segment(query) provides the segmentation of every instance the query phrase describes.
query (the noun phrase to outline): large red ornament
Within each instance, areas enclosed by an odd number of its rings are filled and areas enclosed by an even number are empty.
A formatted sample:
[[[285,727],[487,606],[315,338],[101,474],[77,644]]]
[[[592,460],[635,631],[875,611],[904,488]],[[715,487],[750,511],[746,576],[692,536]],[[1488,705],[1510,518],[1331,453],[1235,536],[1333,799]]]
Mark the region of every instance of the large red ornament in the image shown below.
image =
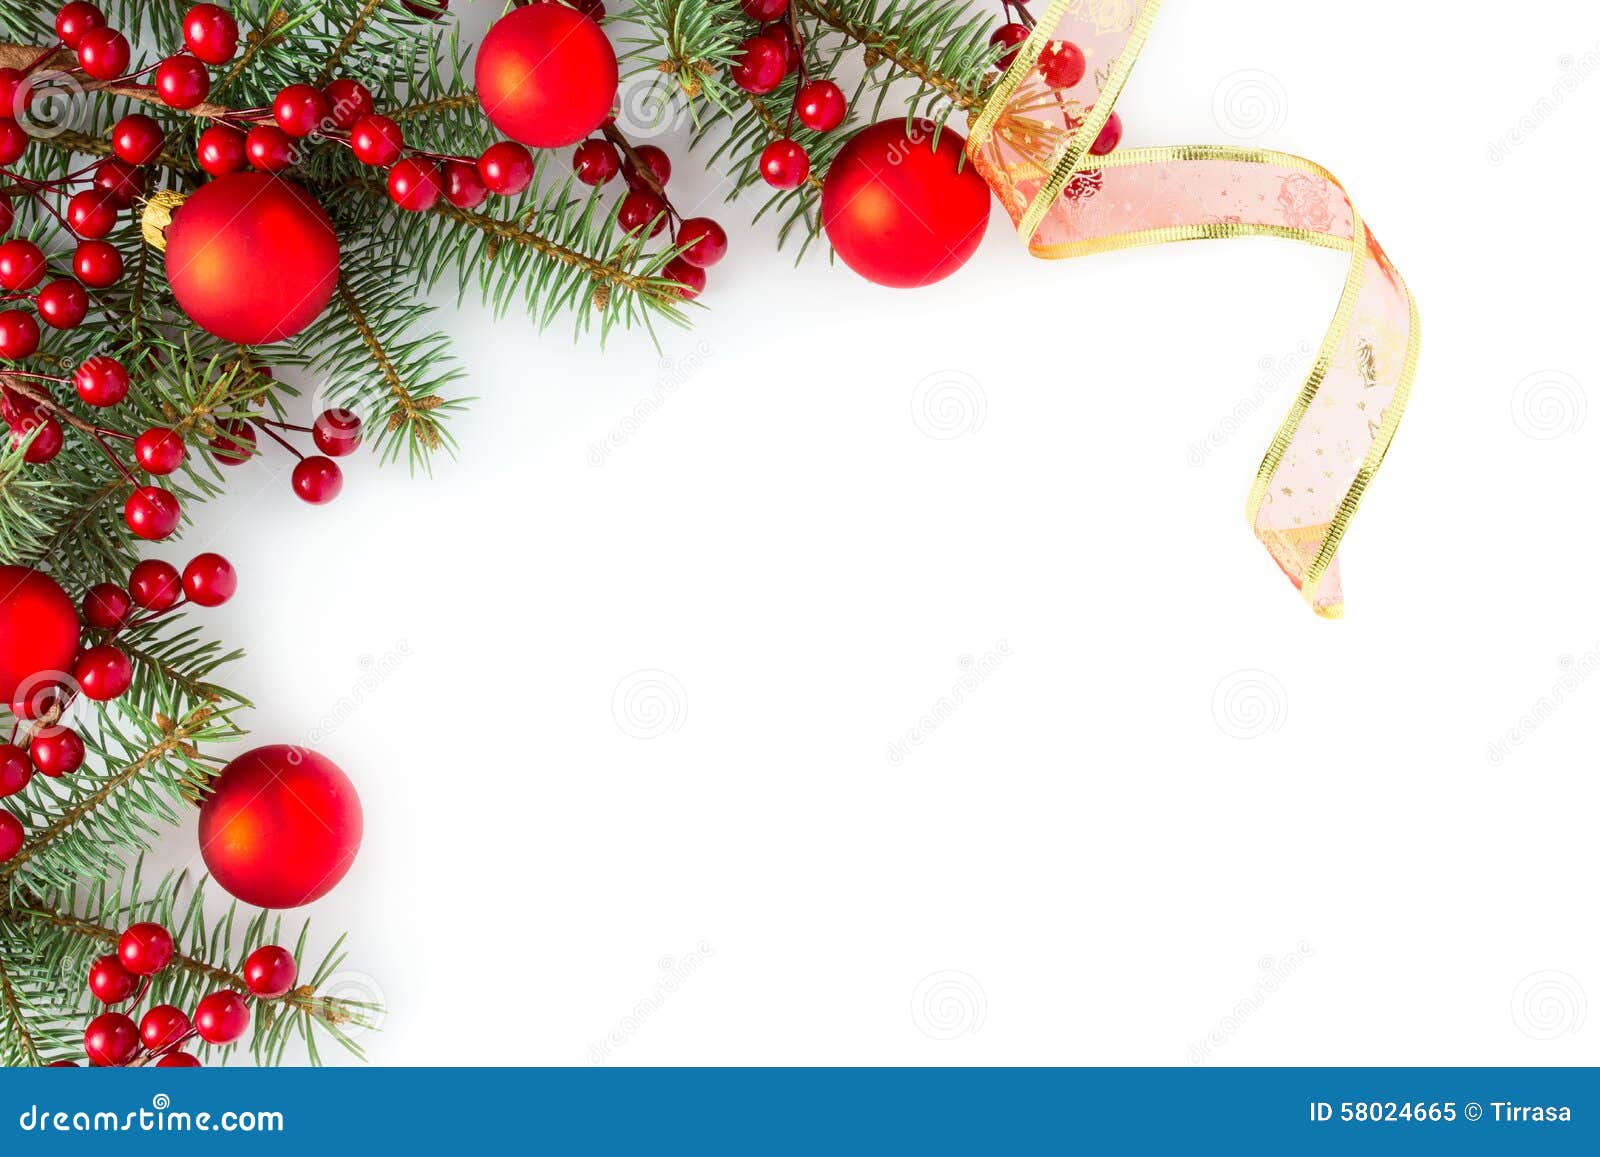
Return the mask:
[[[831,246],[851,269],[877,284],[893,287],[920,287],[942,280],[962,266],[975,253],[986,228],[990,211],[990,189],[971,165],[961,166],[964,138],[947,128],[939,130],[937,147],[932,144],[936,126],[925,120],[914,121],[909,131],[904,119],[892,119],[862,129],[840,151],[826,172],[821,204],[824,224]]]
[[[334,763],[313,751],[289,745],[271,745],[254,749],[230,761],[212,785],[212,793],[200,807],[199,844],[208,871],[225,890],[244,902],[263,908],[288,908],[310,903],[330,891],[349,870],[359,847],[363,829],[362,808],[353,784]]]
[[[204,329],[225,340],[251,346],[279,341],[301,332],[321,313],[335,289],[339,268],[339,244],[331,222],[319,204],[297,184],[264,173],[240,172],[213,179],[187,198],[177,210],[166,230],[165,264],[169,282],[183,312]]]
[[[38,571],[18,566],[0,566],[0,703],[12,703],[17,690],[33,676],[53,672],[63,676],[70,669],[78,647],[79,623],[77,609],[56,581]]]
[[[597,23],[577,10],[556,4],[533,4],[515,9],[492,25],[479,47],[475,75],[478,99],[490,121],[506,135],[530,147],[549,148],[573,145],[598,128],[611,112],[619,81],[615,52]]]

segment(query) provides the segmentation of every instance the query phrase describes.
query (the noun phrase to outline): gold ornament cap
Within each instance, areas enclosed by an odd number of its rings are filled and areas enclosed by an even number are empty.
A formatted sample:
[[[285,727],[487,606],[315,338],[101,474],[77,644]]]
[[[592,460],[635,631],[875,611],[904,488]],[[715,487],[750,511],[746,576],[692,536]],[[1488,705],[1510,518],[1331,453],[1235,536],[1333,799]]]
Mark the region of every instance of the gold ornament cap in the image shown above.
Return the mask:
[[[141,233],[146,243],[157,251],[164,252],[166,247],[165,233],[177,209],[187,198],[186,194],[173,190],[159,190],[145,202],[140,218]]]

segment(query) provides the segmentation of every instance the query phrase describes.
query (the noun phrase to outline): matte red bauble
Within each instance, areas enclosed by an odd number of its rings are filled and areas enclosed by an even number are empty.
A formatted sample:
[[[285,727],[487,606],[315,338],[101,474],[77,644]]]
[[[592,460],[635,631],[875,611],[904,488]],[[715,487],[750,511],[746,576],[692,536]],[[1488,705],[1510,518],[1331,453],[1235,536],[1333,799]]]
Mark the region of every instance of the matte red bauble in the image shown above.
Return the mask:
[[[199,840],[204,863],[216,881],[229,893],[248,904],[266,908],[288,908],[310,903],[330,891],[348,871],[359,848],[363,826],[361,805],[353,784],[334,763],[313,751],[289,745],[272,745],[253,749],[230,762],[212,784],[212,793],[200,807]]]
[[[70,669],[78,647],[79,625],[77,607],[56,582],[40,572],[22,566],[0,566],[0,703],[11,703],[19,687],[35,675],[51,672],[64,673]]]
[[[251,346],[279,341],[301,332],[321,313],[334,291],[339,270],[339,243],[327,214],[307,192],[288,180],[261,173],[241,172],[219,177],[202,186],[180,205],[166,231],[165,264],[169,281],[181,308],[198,326],[225,340]]]
[[[990,209],[990,189],[971,165],[961,166],[964,138],[947,128],[939,131],[937,148],[933,143],[935,125],[925,120],[914,121],[909,132],[903,118],[876,123],[853,136],[829,166],[822,194],[823,221],[831,245],[848,266],[872,282],[891,287],[919,287],[939,281],[959,269],[976,251],[987,225]]]
[[[507,136],[530,147],[549,148],[576,144],[606,120],[617,92],[618,70],[615,52],[599,25],[584,14],[559,4],[535,4],[515,9],[492,25],[480,46],[474,73],[478,99],[490,121]]]

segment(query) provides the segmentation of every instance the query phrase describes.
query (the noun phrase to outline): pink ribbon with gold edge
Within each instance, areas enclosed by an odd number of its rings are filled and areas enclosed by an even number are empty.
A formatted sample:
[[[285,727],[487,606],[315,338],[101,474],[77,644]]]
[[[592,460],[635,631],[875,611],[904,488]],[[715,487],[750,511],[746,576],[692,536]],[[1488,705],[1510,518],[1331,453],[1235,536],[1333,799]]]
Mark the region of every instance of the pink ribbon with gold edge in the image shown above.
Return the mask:
[[[1287,238],[1350,254],[1350,266],[1334,318],[1309,374],[1265,454],[1246,506],[1255,533],[1318,615],[1338,619],[1343,611],[1337,552],[1347,528],[1396,431],[1415,373],[1421,337],[1416,307],[1403,282],[1340,184],[1322,167],[1288,154],[1222,145],[1120,150],[1102,158],[1089,155],[1153,25],[1161,0],[1052,0],[971,125],[966,154],[1000,199],[1035,256],[1061,258],[1174,241],[1262,235]],[[1035,64],[1049,40],[1075,42],[1096,68],[1073,89],[1058,92],[1046,85]]]

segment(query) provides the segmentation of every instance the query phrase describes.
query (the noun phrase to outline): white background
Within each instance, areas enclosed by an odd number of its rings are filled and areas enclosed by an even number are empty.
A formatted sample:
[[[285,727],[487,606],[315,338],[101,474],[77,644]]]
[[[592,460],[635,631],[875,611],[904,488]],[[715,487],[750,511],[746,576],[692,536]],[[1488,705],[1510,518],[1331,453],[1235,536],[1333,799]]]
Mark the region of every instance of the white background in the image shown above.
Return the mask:
[[[240,596],[203,621],[249,653],[232,682],[260,705],[249,721],[262,743],[309,736],[360,785],[368,834],[355,870],[310,912],[319,945],[349,929],[349,986],[381,991],[389,1016],[364,1042],[378,1063],[1272,1064],[1276,1063],[1600,1063],[1600,936],[1594,918],[1597,711],[1594,513],[1600,420],[1584,418],[1595,383],[1594,75],[1558,98],[1563,76],[1594,68],[1600,25],[1592,3],[1546,1],[1491,20],[1425,3],[1169,3],[1121,105],[1131,145],[1249,140],[1316,158],[1344,180],[1420,300],[1426,340],[1408,419],[1344,547],[1348,619],[1330,625],[1311,616],[1249,532],[1242,505],[1254,468],[1297,383],[1273,367],[1320,341],[1344,271],[1339,256],[1266,240],[1179,246],[1053,264],[1028,258],[998,211],[977,259],[944,285],[914,293],[878,290],[814,253],[798,267],[672,136],[679,208],[714,212],[734,238],[691,332],[616,336],[606,350],[438,295],[475,403],[455,427],[463,453],[427,478],[356,459],[337,503],[312,509],[291,496],[284,457],[251,463],[170,558],[217,548],[241,568]],[[959,683],[964,662],[1005,646],[1009,653],[898,766],[886,754]],[[1242,86],[1264,96],[1255,122],[1216,97]],[[626,690],[653,679],[659,717],[628,707]],[[162,846],[164,865],[192,859],[192,830]],[[1533,130],[1493,164],[1490,149],[1524,120]]]

